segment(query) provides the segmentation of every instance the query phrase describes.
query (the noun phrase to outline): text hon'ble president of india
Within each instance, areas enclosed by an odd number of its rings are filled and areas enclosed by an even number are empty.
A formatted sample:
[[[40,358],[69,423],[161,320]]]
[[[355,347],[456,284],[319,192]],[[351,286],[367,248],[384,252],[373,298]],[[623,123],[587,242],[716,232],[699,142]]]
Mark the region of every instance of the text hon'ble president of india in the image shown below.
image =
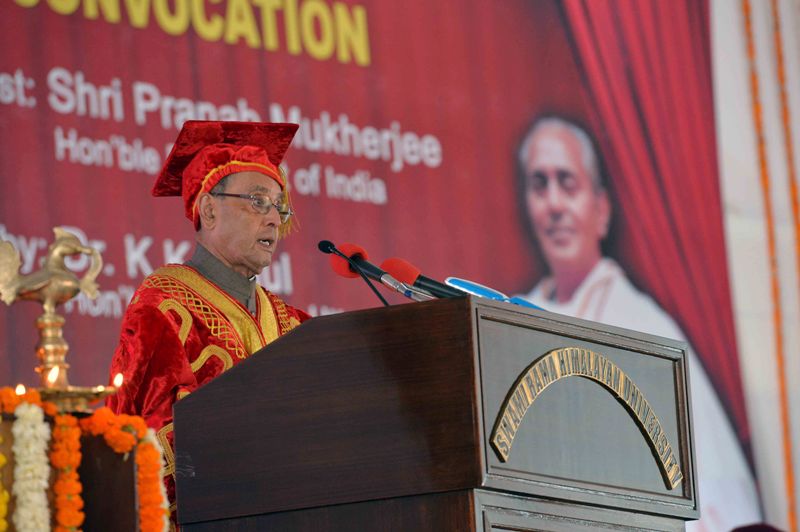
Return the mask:
[[[546,310],[685,341],[685,335],[669,315],[651,297],[635,288],[619,264],[602,253],[601,243],[608,235],[613,207],[603,180],[598,153],[588,133],[576,124],[558,116],[544,116],[535,121],[523,139],[519,152],[520,188],[525,216],[549,270],[549,275],[539,281],[529,293],[521,296]],[[760,521],[760,510],[754,480],[732,427],[700,361],[690,347],[688,360],[701,520],[687,523],[687,531],[726,531],[736,526]]]
[[[111,375],[122,372],[125,384],[107,403],[115,412],[140,415],[159,436],[167,463],[165,485],[174,512],[173,404],[309,318],[305,312],[292,307],[257,284],[256,276],[270,264],[279,240],[290,228],[292,214],[285,176],[279,166],[298,126],[289,124],[186,121],[153,189],[153,196],[182,196],[186,216],[196,229],[196,250],[187,263],[162,266],[145,279],[132,298],[123,319],[120,342],[112,360]]]

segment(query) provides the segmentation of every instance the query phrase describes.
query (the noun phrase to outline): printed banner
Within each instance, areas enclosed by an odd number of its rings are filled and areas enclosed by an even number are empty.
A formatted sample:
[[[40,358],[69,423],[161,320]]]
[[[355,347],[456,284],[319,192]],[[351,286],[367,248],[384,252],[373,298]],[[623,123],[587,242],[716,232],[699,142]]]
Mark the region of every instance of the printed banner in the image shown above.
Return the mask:
[[[153,198],[149,192],[183,121],[191,119],[298,122],[301,127],[285,161],[299,229],[280,243],[273,265],[259,277],[263,285],[313,316],[380,305],[361,281],[336,277],[316,245],[320,239],[361,244],[376,264],[392,256],[406,258],[431,278],[462,277],[534,300],[546,309],[687,340],[708,374],[710,392],[719,394],[725,413],[745,447],[749,441],[730,304],[715,147],[706,2],[638,2],[635,9],[617,10],[613,4],[547,1],[393,2],[310,0],[12,0],[0,6],[0,180],[0,237],[19,249],[23,275],[36,271],[57,226],[66,227],[104,255],[98,299],[81,297],[64,305],[71,382],[84,385],[105,383],[125,307],[141,280],[160,265],[188,260],[195,238],[179,198]],[[0,381],[35,384],[35,319],[41,307],[25,302],[0,309]],[[558,165],[580,165],[592,178],[591,192],[581,195],[579,179]],[[84,273],[89,257],[69,259],[67,266]],[[573,268],[597,247],[602,258]]]

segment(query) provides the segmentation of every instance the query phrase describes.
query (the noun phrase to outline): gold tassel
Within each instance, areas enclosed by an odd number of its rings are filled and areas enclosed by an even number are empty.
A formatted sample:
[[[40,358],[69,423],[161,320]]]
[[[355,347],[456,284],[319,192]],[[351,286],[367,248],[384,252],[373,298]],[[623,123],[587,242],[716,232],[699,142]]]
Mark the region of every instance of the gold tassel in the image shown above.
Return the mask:
[[[287,236],[296,229],[299,230],[300,226],[296,213],[293,214],[286,223],[281,224],[278,230],[278,235],[280,239],[282,239]],[[283,206],[285,208],[293,209],[289,189],[289,180],[282,166],[278,166],[278,170],[284,183]]]

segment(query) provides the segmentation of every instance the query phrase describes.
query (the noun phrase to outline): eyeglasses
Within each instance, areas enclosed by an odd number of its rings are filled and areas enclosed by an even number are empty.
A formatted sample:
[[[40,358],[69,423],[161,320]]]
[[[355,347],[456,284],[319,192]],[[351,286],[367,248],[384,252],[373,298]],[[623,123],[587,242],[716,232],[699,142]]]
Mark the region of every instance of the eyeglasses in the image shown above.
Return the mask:
[[[292,209],[278,201],[272,201],[269,196],[262,194],[238,194],[220,193],[212,193],[209,195],[216,196],[232,197],[250,200],[253,208],[257,213],[267,215],[274,206],[278,213],[282,224],[286,223],[293,214]]]

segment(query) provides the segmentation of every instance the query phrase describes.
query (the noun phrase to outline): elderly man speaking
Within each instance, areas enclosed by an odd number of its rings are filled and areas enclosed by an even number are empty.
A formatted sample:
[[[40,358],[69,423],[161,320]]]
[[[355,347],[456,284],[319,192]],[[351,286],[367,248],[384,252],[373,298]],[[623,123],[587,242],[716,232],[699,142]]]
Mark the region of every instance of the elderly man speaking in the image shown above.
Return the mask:
[[[145,279],[132,298],[124,316],[120,342],[112,360],[111,373],[122,372],[126,385],[107,402],[116,413],[139,414],[157,433],[167,460],[166,488],[174,511],[173,404],[309,318],[305,312],[291,307],[256,283],[256,275],[271,263],[279,238],[287,234],[292,218],[285,174],[278,167],[297,129],[297,124],[282,124],[190,121],[185,124],[154,186],[153,196],[182,196],[186,215],[196,230],[197,248],[188,263],[164,265]]]

